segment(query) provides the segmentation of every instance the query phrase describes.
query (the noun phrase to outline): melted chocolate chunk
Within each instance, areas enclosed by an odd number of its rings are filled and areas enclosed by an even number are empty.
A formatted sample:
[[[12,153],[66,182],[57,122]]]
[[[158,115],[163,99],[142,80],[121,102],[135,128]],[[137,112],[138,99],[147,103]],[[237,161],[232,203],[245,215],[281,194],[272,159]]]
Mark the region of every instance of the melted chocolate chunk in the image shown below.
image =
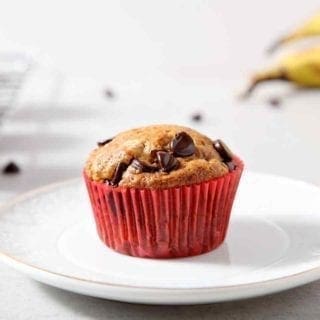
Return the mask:
[[[3,174],[16,174],[20,172],[20,169],[18,165],[14,162],[8,162],[10,163],[6,164],[2,171]]]
[[[229,148],[227,146],[222,140],[219,139],[213,142],[213,146],[215,149],[219,154],[224,162],[227,162],[225,163],[232,161],[233,157],[233,155]]]
[[[157,154],[157,159],[160,166],[161,171],[168,172],[175,169],[179,166],[179,162],[173,155],[173,153],[164,151],[158,151]]]
[[[111,138],[104,140],[105,141],[97,142],[97,144],[100,148],[101,147],[109,143],[114,139],[112,138]]]
[[[125,172],[128,166],[129,165],[123,162],[120,162],[117,166],[112,179],[110,182],[110,185],[115,186],[117,186],[120,181],[122,178],[123,173]]]
[[[134,159],[132,162],[132,167],[140,172],[156,172],[158,169],[158,167],[150,165],[144,162],[137,159]]]
[[[185,132],[181,132],[177,134],[176,135],[172,141],[170,146],[172,151],[175,156],[185,157],[190,156],[194,154],[196,149],[194,143],[193,139]]]

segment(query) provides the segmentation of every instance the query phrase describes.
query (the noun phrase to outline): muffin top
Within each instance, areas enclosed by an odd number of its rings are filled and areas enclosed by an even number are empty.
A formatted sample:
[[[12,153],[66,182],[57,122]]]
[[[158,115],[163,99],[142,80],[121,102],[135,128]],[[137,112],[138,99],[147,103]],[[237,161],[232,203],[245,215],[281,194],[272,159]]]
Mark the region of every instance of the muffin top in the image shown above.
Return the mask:
[[[190,128],[174,125],[151,125],[122,132],[113,138],[98,143],[98,148],[92,151],[86,163],[85,170],[86,175],[92,180],[107,183],[113,186],[140,188],[166,188],[197,183],[222,176],[234,169],[235,165],[232,161],[232,154],[226,145],[220,140],[213,141],[209,138]]]

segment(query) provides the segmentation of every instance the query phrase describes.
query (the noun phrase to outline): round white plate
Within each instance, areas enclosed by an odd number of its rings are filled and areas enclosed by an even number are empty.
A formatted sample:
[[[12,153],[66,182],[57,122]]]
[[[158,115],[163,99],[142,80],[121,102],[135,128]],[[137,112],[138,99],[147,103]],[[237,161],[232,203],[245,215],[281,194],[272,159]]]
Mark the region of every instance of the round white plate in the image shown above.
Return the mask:
[[[84,184],[78,179],[45,187],[22,196],[2,208],[0,214],[0,256],[2,260],[18,270],[41,282],[78,293],[104,298],[139,303],[176,304],[209,303],[256,296],[291,288],[320,278],[320,189],[311,185],[281,177],[250,173],[243,176],[237,199],[233,211],[229,232],[225,243],[214,252],[195,257],[169,260],[159,260],[135,258],[116,253],[104,246],[97,237]]]

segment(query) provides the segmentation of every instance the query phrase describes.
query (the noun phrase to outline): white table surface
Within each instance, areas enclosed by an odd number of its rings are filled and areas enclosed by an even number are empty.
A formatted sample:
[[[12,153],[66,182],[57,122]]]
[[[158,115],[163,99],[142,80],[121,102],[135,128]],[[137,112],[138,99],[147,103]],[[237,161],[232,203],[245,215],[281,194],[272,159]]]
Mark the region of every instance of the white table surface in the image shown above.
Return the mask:
[[[286,86],[273,85],[259,91],[255,98],[243,104],[234,99],[237,90],[243,86],[244,75],[265,60],[261,52],[269,41],[290,25],[289,10],[293,21],[312,12],[318,5],[316,1],[302,3],[288,2],[219,1],[212,3],[203,1],[188,3],[176,0],[153,7],[149,5],[150,1],[139,1],[133,6],[130,1],[94,1],[78,7],[78,2],[55,1],[55,6],[45,7],[43,2],[32,0],[16,11],[17,1],[8,2],[6,12],[0,11],[0,42],[4,48],[39,48],[51,57],[56,67],[39,68],[35,70],[17,104],[10,112],[0,130],[0,166],[12,159],[22,166],[21,174],[14,176],[0,176],[0,203],[20,193],[45,184],[80,175],[86,155],[96,142],[112,136],[122,129],[152,122],[171,122],[192,126],[215,138],[222,137],[245,161],[248,169],[279,174],[320,184],[320,150],[319,146],[320,92],[312,91],[292,93]],[[133,305],[90,298],[66,292],[34,282],[1,264],[0,269],[0,319],[239,319],[320,319],[320,282],[271,296],[242,301],[200,306],[149,306]],[[286,96],[280,108],[271,108],[265,101],[271,95]],[[109,86],[117,93],[114,100],[105,99],[102,93],[104,86]],[[198,110],[205,116],[202,123],[192,123],[189,115]],[[77,8],[72,24],[68,30],[69,15],[72,8]],[[76,30],[83,35],[70,43],[70,39]],[[93,10],[97,21],[91,17],[88,8]],[[34,15],[35,6],[42,14]],[[56,24],[58,15],[61,25]],[[57,30],[59,37],[53,37]],[[189,37],[180,37],[186,33]]]

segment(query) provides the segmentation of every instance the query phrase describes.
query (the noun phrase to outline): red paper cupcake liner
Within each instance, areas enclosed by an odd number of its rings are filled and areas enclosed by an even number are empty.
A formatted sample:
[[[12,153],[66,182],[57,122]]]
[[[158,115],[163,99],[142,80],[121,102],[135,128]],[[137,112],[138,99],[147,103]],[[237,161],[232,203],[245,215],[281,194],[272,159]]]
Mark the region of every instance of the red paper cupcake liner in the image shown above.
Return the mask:
[[[243,169],[242,160],[234,159],[237,166],[235,170],[219,178],[196,184],[165,189],[146,189],[119,187],[112,187],[104,183],[91,181],[84,173],[85,179],[91,202],[97,229],[100,238],[107,246],[118,252],[133,256],[153,258],[168,258],[192,256],[208,252],[219,246],[225,240],[232,206]]]

